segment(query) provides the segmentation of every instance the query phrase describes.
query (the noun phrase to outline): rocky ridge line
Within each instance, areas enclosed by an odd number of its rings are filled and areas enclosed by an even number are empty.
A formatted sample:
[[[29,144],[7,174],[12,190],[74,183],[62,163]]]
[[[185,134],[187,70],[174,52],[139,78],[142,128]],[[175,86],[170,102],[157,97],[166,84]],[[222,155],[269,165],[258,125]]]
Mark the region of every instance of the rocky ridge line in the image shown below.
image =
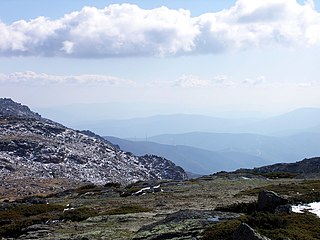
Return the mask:
[[[175,165],[169,160],[156,156],[146,156],[138,157],[123,151],[94,134],[87,132],[82,132],[70,129],[52,121],[41,118],[39,114],[33,113],[28,107],[15,103],[11,100],[7,99],[1,99],[0,104],[0,177],[2,184],[11,179],[40,178],[56,179],[57,178],[65,178],[80,181],[91,182],[97,184],[104,184],[108,182],[117,182],[125,184],[141,180],[158,179],[169,179],[182,180],[187,178],[186,174],[183,169]]]

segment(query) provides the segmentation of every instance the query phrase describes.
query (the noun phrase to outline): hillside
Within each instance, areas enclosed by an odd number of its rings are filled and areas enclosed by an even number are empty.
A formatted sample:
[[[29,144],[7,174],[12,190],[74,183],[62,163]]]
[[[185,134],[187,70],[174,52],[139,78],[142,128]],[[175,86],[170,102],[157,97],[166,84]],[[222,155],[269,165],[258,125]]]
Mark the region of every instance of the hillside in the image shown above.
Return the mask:
[[[10,113],[8,114],[7,107],[2,107],[0,114],[0,173],[1,185],[20,179],[23,183],[24,179],[69,179],[73,181],[84,182],[90,182],[98,184],[104,184],[108,182],[112,182],[129,183],[141,180],[156,179],[177,179],[181,180],[186,178],[186,174],[182,168],[178,167],[170,161],[164,158],[152,155],[142,156],[138,157],[123,151],[99,137],[87,132],[82,132],[67,128],[55,122],[45,119],[34,113],[28,108],[11,102]],[[5,106],[9,100],[1,98],[0,105]]]
[[[313,157],[315,158],[306,159],[292,163],[279,163],[252,169],[242,169],[235,171],[237,172],[241,172],[243,171],[250,172],[258,174],[270,174],[289,173],[295,175],[300,178],[319,178],[320,176],[320,157]]]

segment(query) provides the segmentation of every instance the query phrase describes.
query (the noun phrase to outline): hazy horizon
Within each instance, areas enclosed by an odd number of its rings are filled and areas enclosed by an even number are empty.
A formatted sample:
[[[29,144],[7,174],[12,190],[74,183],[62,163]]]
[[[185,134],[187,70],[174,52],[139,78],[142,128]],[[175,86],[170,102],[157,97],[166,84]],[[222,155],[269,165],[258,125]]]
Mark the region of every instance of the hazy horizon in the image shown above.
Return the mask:
[[[236,108],[232,106],[216,108],[217,109],[195,109],[193,110],[181,107],[182,108],[173,108],[168,110],[167,106],[156,105],[152,104],[146,107],[146,104],[126,103],[116,103],[77,103],[66,105],[42,107],[28,106],[34,111],[46,118],[52,118],[57,121],[64,121],[67,116],[72,117],[75,121],[79,120],[79,122],[84,121],[93,121],[116,120],[124,120],[162,116],[179,115],[190,115],[216,118],[237,119],[247,118],[260,119],[264,119],[273,117],[304,109],[320,109],[320,107],[311,107],[307,106],[279,111],[270,111],[248,110],[251,108]]]

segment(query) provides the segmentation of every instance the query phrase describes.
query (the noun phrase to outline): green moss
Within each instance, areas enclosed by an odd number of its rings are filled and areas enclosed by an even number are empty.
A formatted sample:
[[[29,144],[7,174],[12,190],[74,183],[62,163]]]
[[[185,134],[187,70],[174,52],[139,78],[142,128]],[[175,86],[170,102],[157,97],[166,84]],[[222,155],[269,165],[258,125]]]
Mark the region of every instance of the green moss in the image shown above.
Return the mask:
[[[211,239],[220,240],[230,240],[234,239],[232,237],[233,233],[239,225],[241,222],[242,221],[235,219],[237,220],[232,220],[225,222],[221,222],[214,225],[204,230],[204,231],[202,234],[202,240],[213,240]]]
[[[152,209],[144,207],[138,206],[132,205],[134,206],[122,206],[118,208],[114,209],[112,209],[102,214],[107,215],[116,215],[132,213],[147,212],[153,211],[152,210]]]

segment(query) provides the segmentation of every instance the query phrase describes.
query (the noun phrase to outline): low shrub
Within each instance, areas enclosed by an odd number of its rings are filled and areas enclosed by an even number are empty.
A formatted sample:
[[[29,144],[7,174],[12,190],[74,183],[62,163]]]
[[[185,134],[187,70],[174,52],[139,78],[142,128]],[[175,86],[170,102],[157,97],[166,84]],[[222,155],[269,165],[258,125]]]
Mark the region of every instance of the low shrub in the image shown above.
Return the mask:
[[[227,206],[219,206],[214,209],[217,211],[229,212],[242,213],[250,214],[254,212],[255,212],[257,207],[255,206],[257,205],[256,202],[250,202],[248,203],[242,202],[238,203],[237,203]]]
[[[0,211],[0,236],[7,237],[12,237],[14,238],[22,234],[22,229],[26,227],[31,225],[45,222],[49,220],[59,219],[60,215],[62,212],[64,207],[60,205],[50,204],[37,204],[33,205],[27,204],[23,204],[19,205],[14,205],[5,210]]]
[[[250,226],[256,229],[271,229],[282,228],[286,228],[288,224],[288,222],[282,215],[269,213],[267,212],[255,212],[249,215],[248,215],[246,219],[246,223]]]
[[[291,179],[296,177],[300,174],[297,173],[283,172],[272,172],[268,173],[265,173],[259,174],[270,179],[274,179],[287,178]]]
[[[61,220],[68,220],[76,222],[82,221],[87,219],[90,217],[96,216],[99,214],[98,211],[91,208],[81,207],[83,208],[71,209],[63,212],[63,213],[60,217]]]

